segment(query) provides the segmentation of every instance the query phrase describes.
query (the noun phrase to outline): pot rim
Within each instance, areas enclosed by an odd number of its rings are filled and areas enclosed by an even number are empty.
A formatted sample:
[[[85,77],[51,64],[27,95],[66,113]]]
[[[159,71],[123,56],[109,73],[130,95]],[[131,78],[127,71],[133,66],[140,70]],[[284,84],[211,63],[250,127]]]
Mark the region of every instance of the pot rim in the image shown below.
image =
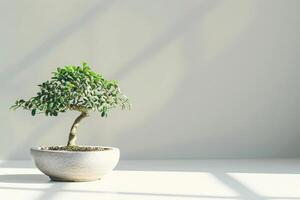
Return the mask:
[[[88,145],[81,145],[79,146],[86,147],[96,147],[107,148],[106,150],[100,151],[73,151],[57,150],[41,149],[43,147],[50,147],[50,145],[49,146],[39,146],[31,147],[30,150],[32,151],[43,152],[60,153],[78,154],[96,153],[104,153],[112,151],[119,151],[119,148],[115,147],[106,146]],[[60,146],[62,147],[64,145],[51,145],[52,146]]]

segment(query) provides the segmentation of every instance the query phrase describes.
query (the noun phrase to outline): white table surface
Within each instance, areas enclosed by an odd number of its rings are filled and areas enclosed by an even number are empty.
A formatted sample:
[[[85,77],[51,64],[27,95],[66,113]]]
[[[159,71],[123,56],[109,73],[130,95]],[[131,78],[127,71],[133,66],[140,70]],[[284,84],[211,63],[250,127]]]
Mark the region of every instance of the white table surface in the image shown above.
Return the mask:
[[[169,160],[121,161],[115,170],[111,174],[107,175],[101,180],[94,182],[66,183],[50,181],[47,177],[39,172],[30,161],[0,161],[0,200],[12,200],[16,199],[25,200],[79,200],[77,199],[88,200],[98,199],[107,200],[133,200],[140,199],[145,200],[200,199],[213,199],[226,200],[231,199],[276,200],[293,200],[300,199],[300,160],[284,159],[280,160]]]

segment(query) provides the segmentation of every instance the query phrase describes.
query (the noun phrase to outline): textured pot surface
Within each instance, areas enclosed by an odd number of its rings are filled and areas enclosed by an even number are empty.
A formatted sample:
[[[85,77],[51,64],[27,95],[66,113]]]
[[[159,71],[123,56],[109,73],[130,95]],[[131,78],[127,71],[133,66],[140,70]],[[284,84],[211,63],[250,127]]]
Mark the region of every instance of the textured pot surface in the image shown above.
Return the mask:
[[[119,161],[120,153],[118,148],[110,147],[104,147],[109,149],[108,150],[100,151],[87,151],[83,152],[75,151],[63,151],[45,150],[40,147],[32,147],[31,150],[31,155],[34,162],[37,168],[45,174],[49,176],[52,180],[61,181],[91,181],[100,179],[104,175],[108,173],[113,170]]]

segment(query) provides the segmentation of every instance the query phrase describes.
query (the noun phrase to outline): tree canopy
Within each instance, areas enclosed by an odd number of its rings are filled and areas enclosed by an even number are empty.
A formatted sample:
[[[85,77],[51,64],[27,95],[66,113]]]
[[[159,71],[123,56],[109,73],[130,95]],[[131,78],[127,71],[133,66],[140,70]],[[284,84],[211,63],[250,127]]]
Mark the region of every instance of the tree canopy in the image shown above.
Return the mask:
[[[87,63],[83,62],[80,66],[65,66],[62,68],[57,68],[50,80],[38,85],[40,90],[36,95],[28,100],[21,99],[16,101],[15,103],[11,108],[13,109],[22,108],[26,110],[30,110],[32,115],[33,116],[40,113],[45,113],[46,116],[56,116],[61,112],[65,112],[68,110],[75,110],[83,113],[87,113],[90,111],[98,111],[102,117],[107,116],[108,111],[112,108],[116,107],[120,107],[123,109],[130,108],[130,104],[128,98],[120,92],[120,90],[117,81],[104,79],[102,75],[93,72]]]

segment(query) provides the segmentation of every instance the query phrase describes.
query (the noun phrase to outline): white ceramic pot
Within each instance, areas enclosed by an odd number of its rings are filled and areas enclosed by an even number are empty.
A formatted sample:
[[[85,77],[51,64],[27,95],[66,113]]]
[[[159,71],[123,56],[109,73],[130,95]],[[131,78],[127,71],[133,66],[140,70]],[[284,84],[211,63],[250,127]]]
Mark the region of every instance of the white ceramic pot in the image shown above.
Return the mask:
[[[63,151],[45,150],[40,147],[32,147],[31,150],[31,155],[34,162],[37,168],[42,172],[48,176],[53,180],[58,181],[92,181],[100,179],[104,175],[108,173],[113,170],[119,161],[120,153],[118,148],[110,147],[103,147],[109,150],[99,151],[87,151],[83,152],[77,151]]]

